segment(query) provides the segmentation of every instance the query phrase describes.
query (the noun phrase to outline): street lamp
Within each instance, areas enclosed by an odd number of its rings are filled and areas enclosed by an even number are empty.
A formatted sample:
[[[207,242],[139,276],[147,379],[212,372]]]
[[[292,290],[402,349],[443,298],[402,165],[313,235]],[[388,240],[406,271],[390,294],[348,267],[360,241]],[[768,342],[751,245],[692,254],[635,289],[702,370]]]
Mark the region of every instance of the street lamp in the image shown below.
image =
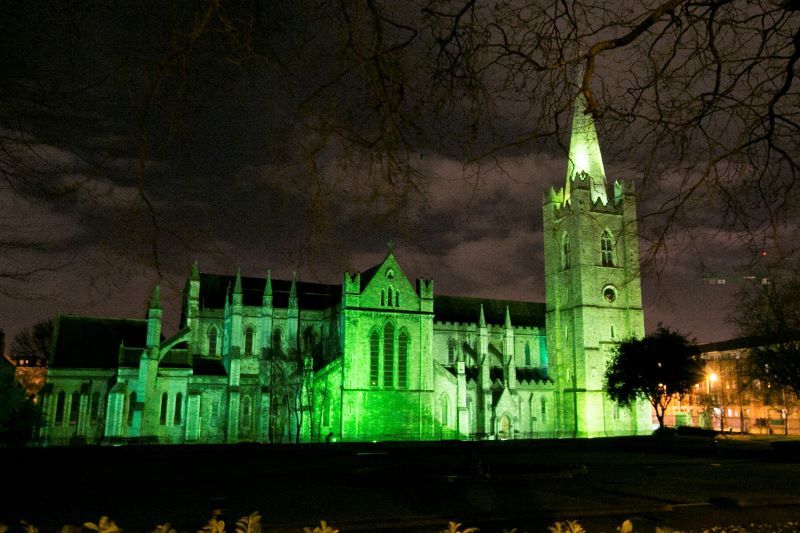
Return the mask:
[[[711,372],[707,375],[707,392],[710,396],[711,392],[711,385],[712,383],[717,381],[718,377],[717,373]]]
[[[709,422],[712,430],[714,428],[713,419],[714,414],[716,407],[716,403],[714,398],[711,393],[712,383],[716,382],[719,376],[711,370],[707,375],[707,392],[709,404],[711,404],[711,408],[709,414]],[[722,423],[720,420],[720,429],[722,429]]]

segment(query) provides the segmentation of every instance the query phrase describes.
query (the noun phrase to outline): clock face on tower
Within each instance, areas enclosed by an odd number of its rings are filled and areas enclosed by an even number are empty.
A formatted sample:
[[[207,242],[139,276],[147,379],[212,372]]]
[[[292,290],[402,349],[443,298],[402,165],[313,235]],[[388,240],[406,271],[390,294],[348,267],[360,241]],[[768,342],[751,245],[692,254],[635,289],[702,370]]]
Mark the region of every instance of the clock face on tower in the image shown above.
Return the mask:
[[[617,298],[617,292],[615,287],[611,285],[607,285],[603,290],[602,294],[605,301],[609,303],[613,303]]]

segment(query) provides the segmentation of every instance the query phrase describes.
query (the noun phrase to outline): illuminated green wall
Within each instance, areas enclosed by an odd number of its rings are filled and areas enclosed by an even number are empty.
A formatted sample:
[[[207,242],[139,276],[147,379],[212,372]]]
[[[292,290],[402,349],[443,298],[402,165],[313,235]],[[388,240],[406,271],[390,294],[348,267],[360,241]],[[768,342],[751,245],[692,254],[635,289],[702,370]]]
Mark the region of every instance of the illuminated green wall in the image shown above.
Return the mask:
[[[433,281],[418,279],[419,291],[409,281],[391,252],[379,267],[365,274],[343,274],[344,301],[341,310],[343,358],[341,404],[341,438],[347,440],[410,439],[431,439],[435,424],[431,413],[433,398],[433,367],[431,350],[433,326]]]
[[[565,436],[585,437],[649,432],[653,427],[648,404],[639,403],[629,410],[619,410],[603,393],[603,375],[615,342],[625,338],[644,335],[635,202],[631,184],[615,182],[611,199],[606,196],[607,187],[594,125],[591,116],[583,113],[584,102],[578,98],[570,149],[571,158],[566,188],[556,191],[552,189],[545,195],[543,208],[545,253],[546,324],[548,349],[557,383],[561,417],[558,430]]]

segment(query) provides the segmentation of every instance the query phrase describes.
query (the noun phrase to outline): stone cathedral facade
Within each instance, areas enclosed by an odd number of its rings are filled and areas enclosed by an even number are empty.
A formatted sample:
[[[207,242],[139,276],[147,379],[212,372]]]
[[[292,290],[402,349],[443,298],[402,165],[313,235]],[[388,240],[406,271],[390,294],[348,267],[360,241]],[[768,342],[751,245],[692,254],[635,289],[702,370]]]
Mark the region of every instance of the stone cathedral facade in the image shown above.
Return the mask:
[[[166,339],[161,330],[162,316],[159,288],[155,286],[145,319],[90,318],[64,315],[57,317],[43,404],[42,442],[46,444],[150,442],[170,443],[297,442],[434,439],[592,437],[644,433],[653,429],[650,408],[646,403],[623,409],[609,400],[603,390],[603,374],[615,341],[644,334],[634,196],[630,184],[617,182],[608,187],[593,121],[579,98],[575,107],[565,188],[544,193],[545,303],[436,295],[433,279],[409,279],[391,252],[378,264],[362,272],[343,272],[341,284],[331,285],[260,277],[202,273],[194,263],[186,284],[179,331]]]

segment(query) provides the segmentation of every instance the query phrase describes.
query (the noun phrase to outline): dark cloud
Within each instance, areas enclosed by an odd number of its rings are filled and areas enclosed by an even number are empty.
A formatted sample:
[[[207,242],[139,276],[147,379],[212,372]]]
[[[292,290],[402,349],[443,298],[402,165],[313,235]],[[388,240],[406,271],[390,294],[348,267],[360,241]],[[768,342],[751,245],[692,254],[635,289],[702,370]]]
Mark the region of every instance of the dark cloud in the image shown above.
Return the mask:
[[[0,325],[12,331],[60,311],[115,316],[142,315],[153,282],[162,279],[167,322],[175,327],[188,263],[197,260],[204,271],[261,275],[270,267],[275,277],[287,278],[298,269],[301,279],[337,283],[343,270],[365,270],[381,259],[390,240],[408,276],[434,277],[437,293],[543,300],[542,196],[551,186],[560,187],[564,182],[566,134],[550,134],[553,126],[538,121],[544,116],[556,116],[562,128],[567,123],[569,91],[552,89],[553,102],[539,101],[523,90],[487,102],[465,85],[431,84],[428,67],[435,62],[430,50],[414,49],[403,59],[387,53],[385,80],[372,78],[374,63],[340,46],[345,38],[338,13],[309,13],[297,3],[242,4],[226,14],[234,21],[249,20],[260,28],[257,39],[242,42],[217,27],[196,44],[189,39],[196,21],[193,2],[145,3],[114,9],[98,3],[76,11],[62,1],[30,7],[20,3],[4,11],[5,19],[18,21],[0,40],[11,59],[0,87],[17,100],[13,120],[2,131],[24,136],[15,157],[16,187],[0,189],[0,206],[17,215],[3,221],[6,235],[26,234],[50,247],[25,249],[13,260],[24,270],[47,264],[59,270],[34,276],[19,288],[34,300],[5,299]],[[605,121],[601,133],[608,177],[634,180],[641,191],[645,311],[649,329],[660,321],[711,341],[733,334],[723,321],[735,283],[711,285],[702,273],[712,271],[727,279],[740,277],[753,253],[735,247],[737,234],[718,234],[718,213],[701,197],[681,208],[693,237],[668,238],[667,247],[656,247],[670,217],[662,209],[681,188],[687,173],[671,167],[670,154],[639,149],[646,126]]]

